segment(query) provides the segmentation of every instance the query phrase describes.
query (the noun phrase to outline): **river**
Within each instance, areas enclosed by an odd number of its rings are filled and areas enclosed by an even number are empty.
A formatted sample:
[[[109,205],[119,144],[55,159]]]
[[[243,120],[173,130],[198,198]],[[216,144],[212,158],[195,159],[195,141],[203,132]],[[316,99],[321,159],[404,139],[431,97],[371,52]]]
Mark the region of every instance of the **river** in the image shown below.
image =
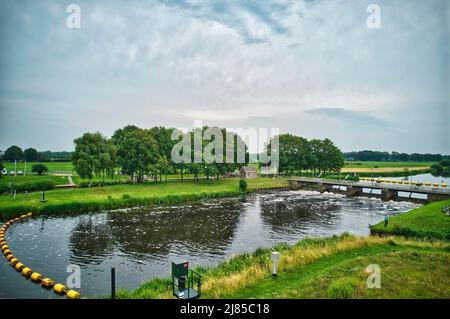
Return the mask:
[[[214,265],[240,252],[250,252],[259,247],[268,247],[281,242],[294,243],[305,237],[329,236],[346,232],[358,235],[365,235],[369,233],[368,225],[381,221],[385,213],[392,215],[407,211],[420,205],[408,202],[384,202],[375,198],[358,197],[348,198],[342,195],[302,191],[281,191],[269,194],[256,194],[243,197],[208,200],[186,204],[139,208],[96,213],[78,214],[45,215],[11,226],[7,232],[7,241],[12,251],[25,265],[42,274],[64,284],[70,273],[66,272],[69,265],[78,265],[81,270],[81,288],[77,290],[84,296],[108,295],[110,291],[110,267],[116,267],[117,289],[132,289],[138,287],[141,282],[159,276],[169,276],[171,260],[189,260],[191,267]],[[42,288],[26,279],[9,265],[3,256],[0,261],[0,298],[57,298],[55,294]]]

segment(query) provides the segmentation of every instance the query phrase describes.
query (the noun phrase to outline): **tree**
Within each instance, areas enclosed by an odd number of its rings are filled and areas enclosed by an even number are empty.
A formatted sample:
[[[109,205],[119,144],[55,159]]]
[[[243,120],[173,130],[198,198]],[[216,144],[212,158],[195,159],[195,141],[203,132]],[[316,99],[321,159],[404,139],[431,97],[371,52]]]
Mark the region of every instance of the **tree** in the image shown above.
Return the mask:
[[[165,156],[159,156],[158,160],[157,161],[154,165],[155,180],[156,178],[156,181],[159,174],[159,178],[161,182],[162,180],[162,175],[166,175],[166,182],[167,180],[167,175],[170,170],[171,167],[169,162]]]
[[[0,179],[2,177],[3,173],[4,166],[1,157],[0,159]]]
[[[46,165],[42,164],[34,164],[32,167],[32,172],[34,172],[38,174],[38,175],[42,175],[43,173],[47,173],[48,171],[48,167]]]
[[[117,130],[114,134],[112,139],[114,140],[118,147],[117,151],[118,159],[123,171],[133,177],[136,182],[141,182],[144,180],[144,176],[148,173],[152,165],[156,163],[159,155],[158,148],[155,140],[148,130],[128,126],[123,129]]]
[[[241,178],[239,182],[239,188],[241,192],[246,192],[247,188],[247,181],[245,179]]]
[[[2,158],[6,161],[12,161],[10,162],[16,161],[23,160],[24,156],[22,149],[20,147],[13,145],[6,150]]]
[[[32,148],[29,148],[24,151],[24,158],[29,162],[36,162],[38,159],[38,153],[36,149]]]
[[[116,148],[114,144],[99,132],[94,133],[84,133],[81,137],[74,140],[75,146],[75,150],[72,156],[72,161],[75,170],[82,179],[92,179],[94,175],[103,177],[108,176],[114,176],[114,170],[116,166]]]

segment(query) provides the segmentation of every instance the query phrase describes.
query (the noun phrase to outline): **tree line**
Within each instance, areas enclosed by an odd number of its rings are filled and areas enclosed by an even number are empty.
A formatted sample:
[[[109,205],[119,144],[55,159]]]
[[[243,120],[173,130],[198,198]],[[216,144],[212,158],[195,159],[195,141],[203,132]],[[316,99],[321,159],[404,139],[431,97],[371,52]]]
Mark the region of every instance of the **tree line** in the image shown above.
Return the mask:
[[[278,136],[278,141],[279,145],[278,149],[279,153],[279,172],[283,174],[290,175],[298,173],[302,174],[302,171],[312,171],[314,175],[329,172],[339,172],[344,165],[344,158],[339,148],[328,138],[322,140],[318,139],[313,139],[309,141],[305,138],[289,134],[283,134]],[[271,141],[268,146],[269,152],[270,154]]]
[[[413,153],[411,154],[395,152],[396,151],[391,152],[373,151],[369,150],[360,151],[348,152],[344,153],[345,160],[370,161],[377,161],[404,162],[408,161],[419,162],[437,162],[446,159],[450,159],[450,155],[433,154],[427,153],[423,154],[419,153]]]
[[[84,179],[91,179],[95,177],[114,177],[118,170],[122,174],[129,175],[137,182],[143,182],[146,176],[161,181],[164,175],[177,174],[183,179],[184,174],[192,174],[197,181],[200,174],[204,174],[207,178],[213,177],[218,179],[222,175],[234,172],[244,165],[248,164],[249,156],[247,147],[240,136],[223,128],[217,128],[222,132],[222,136],[228,136],[232,138],[222,139],[224,158],[228,142],[232,144],[234,157],[231,162],[207,162],[200,153],[201,161],[195,162],[195,157],[199,155],[193,144],[196,133],[203,134],[209,127],[197,128],[185,133],[178,131],[179,140],[172,140],[172,134],[175,129],[159,126],[147,129],[129,125],[115,131],[110,139],[99,132],[91,133],[86,133],[74,140],[75,150],[72,155],[72,162],[78,175]],[[288,134],[278,135],[279,147],[279,172],[285,174],[306,170],[317,172],[339,171],[344,165],[344,159],[340,150],[328,139],[320,140],[316,139],[309,141],[301,137]],[[174,145],[183,139],[187,139],[193,142],[188,145],[191,149],[189,160],[179,163],[172,161],[172,152]],[[245,154],[245,162],[238,162],[237,157],[240,152]],[[266,151],[270,156],[272,149],[272,141],[266,145]],[[205,148],[211,141],[202,139],[202,147]]]
[[[194,179],[198,180],[200,174],[203,173],[208,178],[213,177],[217,178],[226,173],[233,172],[245,163],[209,163],[203,160],[199,163],[194,163],[194,157],[198,150],[194,149],[194,143],[190,143],[192,148],[190,161],[179,163],[173,162],[171,154],[174,146],[178,141],[172,139],[173,128],[167,128],[160,126],[147,129],[140,128],[133,125],[130,125],[115,131],[110,139],[99,132],[91,133],[86,133],[74,140],[75,150],[72,155],[72,161],[75,171],[84,179],[91,179],[95,176],[100,177],[114,177],[118,168],[122,174],[131,176],[137,182],[142,182],[146,176],[151,176],[156,181],[162,181],[162,176],[177,173],[183,180],[184,174],[190,173],[194,175]],[[194,139],[194,134],[198,129],[202,135],[208,127],[203,127],[184,133],[180,132],[180,138]],[[224,135],[231,134],[235,142],[241,139],[238,135],[221,129]],[[225,153],[227,141],[225,139],[223,149]],[[210,141],[203,141],[203,148]],[[235,143],[236,147],[240,143]]]
[[[16,161],[21,162],[21,161],[34,162],[62,161],[71,161],[71,152],[64,151],[60,152],[44,151],[40,152],[33,148],[28,148],[24,150],[20,147],[16,145],[13,145],[6,149],[6,150],[0,158],[3,162],[12,162]]]

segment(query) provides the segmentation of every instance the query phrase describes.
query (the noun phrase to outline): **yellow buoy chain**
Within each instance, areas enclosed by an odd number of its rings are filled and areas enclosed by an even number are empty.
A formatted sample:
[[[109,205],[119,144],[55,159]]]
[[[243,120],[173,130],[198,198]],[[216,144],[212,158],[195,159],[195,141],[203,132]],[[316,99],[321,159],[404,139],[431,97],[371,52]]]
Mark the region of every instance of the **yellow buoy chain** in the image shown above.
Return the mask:
[[[63,295],[70,299],[80,299],[80,293],[74,290],[70,290],[64,285],[55,282],[49,278],[44,278],[41,274],[37,272],[33,272],[31,268],[27,267],[22,263],[14,256],[7,243],[5,237],[6,232],[9,227],[15,223],[19,222],[25,219],[33,217],[31,211],[30,213],[24,214],[16,218],[10,220],[3,224],[3,225],[0,229],[0,247],[5,257],[8,261],[14,268],[16,271],[21,272],[24,277],[28,278],[32,281],[36,283],[41,283],[42,287],[48,288],[52,288],[54,292],[58,294]]]

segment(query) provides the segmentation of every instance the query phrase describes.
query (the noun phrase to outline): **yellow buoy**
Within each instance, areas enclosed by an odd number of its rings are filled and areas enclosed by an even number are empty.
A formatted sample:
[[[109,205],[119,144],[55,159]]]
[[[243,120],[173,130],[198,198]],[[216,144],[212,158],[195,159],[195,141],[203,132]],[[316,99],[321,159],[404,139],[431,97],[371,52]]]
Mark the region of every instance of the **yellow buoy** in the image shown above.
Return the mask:
[[[8,261],[10,261],[14,258],[16,258],[11,254],[6,257]]]
[[[25,265],[19,262],[17,262],[14,267],[15,267],[16,270],[20,272],[25,268]]]
[[[426,182],[425,184],[426,186],[430,186],[430,182]]]
[[[438,187],[439,186],[438,183],[434,183],[433,185],[434,187]]]
[[[56,293],[63,294],[65,293],[67,289],[66,286],[63,285],[58,283],[59,284],[54,285],[54,287],[53,288]]]
[[[2,251],[7,250],[5,249],[9,249],[9,246],[5,244],[6,245],[2,245],[1,247]]]
[[[409,185],[409,182],[407,181],[404,182],[405,185]]]
[[[32,273],[30,278],[31,278],[32,281],[36,282],[40,282],[42,279],[42,275],[40,273],[34,272],[36,273]]]
[[[47,287],[52,287],[54,285],[54,281],[52,279],[48,278],[43,278],[41,282],[42,286]]]
[[[4,241],[0,241],[0,247],[4,245],[7,245],[6,241],[2,240]]]
[[[411,181],[411,185],[415,185],[416,183],[413,181]]]
[[[448,186],[444,183],[443,182],[441,186],[443,187],[445,187]]]
[[[72,299],[80,299],[80,293],[74,290],[69,290],[66,294],[67,298]]]
[[[31,275],[33,272],[31,268],[27,267],[23,268],[22,272],[23,276],[27,277],[31,276]]]
[[[10,261],[10,263],[14,266],[20,261],[16,258],[12,258]]]
[[[11,254],[12,254],[11,250],[7,249],[3,251],[3,252],[5,256],[6,257]]]

